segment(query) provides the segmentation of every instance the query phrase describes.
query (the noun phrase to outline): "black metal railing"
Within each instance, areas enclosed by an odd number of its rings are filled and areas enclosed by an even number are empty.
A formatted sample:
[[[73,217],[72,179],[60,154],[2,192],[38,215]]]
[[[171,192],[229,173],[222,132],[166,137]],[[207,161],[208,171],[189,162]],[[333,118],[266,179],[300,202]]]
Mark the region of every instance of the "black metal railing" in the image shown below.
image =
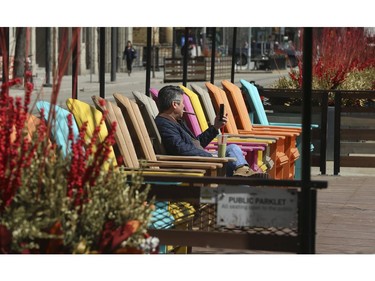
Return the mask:
[[[303,200],[302,193],[303,188],[308,188],[315,196],[318,189],[327,188],[327,181],[311,181],[307,182],[294,180],[274,180],[228,177],[192,177],[170,176],[145,176],[145,182],[153,182],[148,196],[158,201],[168,202],[168,209],[175,219],[173,223],[167,224],[168,219],[162,216],[158,217],[159,222],[166,227],[149,228],[148,232],[152,235],[158,237],[162,245],[172,245],[171,249],[182,247],[204,247],[255,250],[278,252],[292,252],[296,253],[303,252],[301,240],[304,232],[300,217],[302,212],[309,204]],[[293,190],[297,195],[297,206],[295,219],[296,225],[289,227],[254,227],[218,226],[216,220],[217,204],[201,203],[201,189],[208,185],[214,191],[221,185],[237,186],[266,187],[279,188]],[[312,205],[312,213],[316,213],[316,200]],[[167,184],[170,182],[181,183],[175,185]]]
[[[326,166],[327,160],[333,160],[334,170],[334,175],[338,175],[340,171],[340,167],[375,167],[374,150],[375,152],[375,91],[350,91],[328,90],[314,90],[312,93],[312,98],[311,102],[313,119],[312,123],[316,123],[319,127],[312,130],[312,142],[316,148],[313,152],[312,157],[312,166],[319,166],[321,174],[326,174]],[[301,114],[301,90],[259,88],[260,95],[267,98],[265,102],[265,109],[270,120],[286,120],[300,122]]]

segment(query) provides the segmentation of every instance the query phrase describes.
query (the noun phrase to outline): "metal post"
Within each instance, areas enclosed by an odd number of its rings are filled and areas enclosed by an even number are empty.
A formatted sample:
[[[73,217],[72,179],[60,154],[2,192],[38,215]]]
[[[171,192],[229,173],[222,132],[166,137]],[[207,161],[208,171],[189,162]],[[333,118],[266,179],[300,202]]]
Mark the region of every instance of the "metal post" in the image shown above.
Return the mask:
[[[57,57],[57,29],[58,28],[54,27],[52,29],[52,74],[53,84],[55,84],[55,82],[57,79],[57,60],[56,55]]]
[[[74,44],[73,48],[72,61],[72,98],[77,100],[78,96],[78,90],[77,92],[78,84],[78,64],[79,60],[78,55],[78,51],[80,40],[79,41],[80,35],[80,28],[74,27],[76,28],[72,28],[73,33],[72,35],[72,39]]]
[[[303,83],[302,87],[303,91],[302,102],[303,100],[302,141],[302,164],[301,200],[299,206],[299,223],[298,227],[300,240],[300,249],[299,253],[303,253],[308,254],[315,253],[315,234],[316,212],[316,191],[311,189],[311,154],[310,150],[311,132],[311,118],[312,76],[312,28],[304,28],[303,53]]]
[[[206,51],[206,40],[207,42],[206,37],[206,31],[207,29],[208,28],[204,27],[202,29],[202,50],[204,54]]]
[[[213,27],[212,32],[212,40],[211,57],[211,74],[210,81],[213,85],[214,84],[215,68],[215,64],[216,46],[216,27]]]
[[[94,46],[96,46],[96,40],[94,40],[95,35],[96,31],[96,29],[92,27],[88,30],[90,30],[90,51],[89,55],[90,67],[90,83],[92,83],[92,77],[94,70],[94,54],[95,54],[94,50]]]
[[[111,27],[111,82],[116,81],[117,59],[117,28],[115,27]]]
[[[320,124],[321,128],[320,133],[321,131],[320,142],[320,171],[322,175],[326,175],[326,162],[327,156],[326,158],[327,144],[327,128],[328,108],[328,93],[324,92],[325,93],[322,93],[321,120]]]
[[[248,62],[247,67],[248,71],[250,69],[251,61],[251,41],[252,33],[252,29],[250,26],[248,33],[248,48],[247,52]]]
[[[148,27],[147,30],[147,44],[146,63],[146,86],[145,93],[147,94],[145,95],[150,97],[150,93],[149,91],[150,87],[151,75],[151,51],[152,31],[152,27]]]
[[[232,52],[232,57],[231,74],[231,83],[234,83],[235,67],[236,56],[235,53],[236,48],[237,34],[237,27],[234,27],[233,30],[233,35]]]
[[[185,28],[185,35],[184,49],[185,51],[183,55],[183,86],[185,86],[186,88],[187,82],[187,78],[188,60],[188,55],[189,41],[188,43],[189,37],[189,28]]]
[[[174,26],[172,29],[172,59],[175,59],[175,53],[176,37],[176,31]]]
[[[51,87],[50,76],[51,68],[50,70],[51,52],[51,29],[50,27],[46,27],[45,30],[45,73],[46,75],[44,87]]]
[[[335,108],[334,119],[334,175],[338,175],[340,171],[340,139],[341,119],[341,93],[342,92],[339,91],[335,92],[335,103],[334,110]]]
[[[99,67],[99,74],[100,92],[100,97],[105,98],[105,42],[106,38],[105,33],[105,29],[106,28],[102,27],[100,29],[100,36],[99,40],[100,48]]]
[[[3,83],[7,83],[9,79],[9,71],[10,67],[9,56],[9,28],[7,27],[2,27],[1,30],[1,38],[2,36],[5,44],[5,50],[1,50],[3,51],[2,56],[3,56],[2,77],[2,81]]]

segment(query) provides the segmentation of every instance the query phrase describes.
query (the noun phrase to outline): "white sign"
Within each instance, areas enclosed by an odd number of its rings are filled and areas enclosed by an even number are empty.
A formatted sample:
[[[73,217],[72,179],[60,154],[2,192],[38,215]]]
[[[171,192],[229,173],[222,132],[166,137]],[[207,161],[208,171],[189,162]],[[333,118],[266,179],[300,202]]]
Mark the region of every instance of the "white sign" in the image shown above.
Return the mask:
[[[263,227],[280,227],[293,228],[297,226],[297,192],[294,190],[290,190],[283,188],[239,186],[234,186],[222,185],[218,187],[217,204],[217,225],[224,226],[240,226]]]

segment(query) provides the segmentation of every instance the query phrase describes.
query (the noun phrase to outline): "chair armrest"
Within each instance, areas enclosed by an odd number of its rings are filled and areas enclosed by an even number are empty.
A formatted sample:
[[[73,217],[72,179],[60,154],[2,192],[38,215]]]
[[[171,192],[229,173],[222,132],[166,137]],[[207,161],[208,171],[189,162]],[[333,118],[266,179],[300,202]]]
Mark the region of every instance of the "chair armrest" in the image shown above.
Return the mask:
[[[269,135],[273,135],[287,137],[297,136],[300,135],[300,132],[279,131],[274,130],[260,129],[260,130],[253,128],[254,129],[250,131],[242,130],[238,130],[240,134],[258,134]]]
[[[224,163],[231,162],[236,160],[235,158],[231,157],[226,157],[220,158],[212,157],[192,156],[184,156],[166,155],[156,155],[156,156],[158,160],[169,161],[190,161],[201,162],[206,163],[204,162]]]
[[[294,123],[280,123],[270,122],[269,124],[272,126],[278,126],[293,127],[297,127],[302,128],[302,124]],[[311,128],[319,128],[319,125],[315,124],[311,124]]]
[[[215,169],[222,168],[224,164],[220,163],[208,162],[194,162],[174,161],[165,161],[159,160],[161,161],[148,161],[144,163],[144,165],[149,166],[166,167],[170,167],[184,169],[191,169],[189,168],[198,169]]]
[[[187,174],[196,175],[196,174],[200,175],[204,175],[206,171],[203,169],[176,169],[165,169],[145,168],[131,168],[125,167],[124,170],[128,172],[137,172],[137,173],[141,172],[148,175],[151,174],[169,174],[167,175],[174,174],[179,174],[177,175],[183,174]]]

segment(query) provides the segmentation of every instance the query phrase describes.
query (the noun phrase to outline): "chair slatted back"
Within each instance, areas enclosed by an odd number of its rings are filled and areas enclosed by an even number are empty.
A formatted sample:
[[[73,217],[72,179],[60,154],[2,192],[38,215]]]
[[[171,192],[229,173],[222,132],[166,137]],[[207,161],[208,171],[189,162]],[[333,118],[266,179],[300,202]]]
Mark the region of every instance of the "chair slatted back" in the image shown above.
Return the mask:
[[[197,85],[193,83],[189,85],[192,89],[198,96],[201,102],[202,107],[206,116],[206,121],[207,119],[208,124],[213,125],[216,115],[211,99],[208,92],[204,89]]]
[[[131,135],[137,151],[138,159],[144,159],[153,161],[157,161],[156,156],[142,116],[136,103],[123,95],[118,93],[113,94],[113,95],[117,104],[120,108],[122,112],[129,129]]]
[[[224,91],[218,87],[209,82],[206,82],[205,84],[208,90],[209,95],[210,95],[213,106],[216,112],[219,112],[219,108],[220,104],[224,104],[224,114],[227,114],[228,120],[227,124],[224,127],[224,132],[226,133],[233,134],[237,134],[239,133],[237,127],[228,99],[227,99]]]
[[[251,131],[253,128],[251,120],[250,121],[249,113],[244,100],[242,96],[242,93],[239,87],[232,83],[226,80],[221,81],[225,93],[230,104],[234,119],[236,123],[238,130],[242,130]]]
[[[159,112],[155,102],[153,99],[145,95],[135,91],[133,91],[133,95],[135,99],[144,120],[147,125],[146,127],[149,135],[152,141],[153,147],[156,154],[166,155],[166,152],[164,146],[162,142],[160,134],[155,122],[155,118]]]
[[[104,141],[108,135],[108,131],[105,122],[102,122],[103,114],[98,110],[94,107],[82,101],[76,100],[78,99],[68,98],[66,102],[67,106],[69,110],[73,115],[79,128],[84,125],[83,124],[87,122],[87,128],[85,132],[85,139],[89,142],[93,136],[95,131],[96,127],[99,126],[99,131],[98,138],[100,142],[104,142]],[[109,155],[109,160],[117,167],[117,163],[114,152],[113,148],[112,146]],[[94,152],[97,148],[94,144],[93,148]]]
[[[202,106],[200,101],[198,95],[191,90],[187,88],[182,85],[180,85],[180,86],[188,97],[194,110],[194,112],[198,121],[200,128],[201,133],[207,129],[208,129],[208,125]]]
[[[116,126],[115,137],[118,154],[117,152],[116,155],[121,155],[123,166],[131,168],[139,168],[139,164],[137,156],[134,147],[127,125],[120,109],[115,103],[109,101],[102,98],[98,96],[92,96],[92,99],[97,109],[103,113],[104,111],[108,111],[106,118],[106,123],[108,128],[111,128],[113,122],[116,122]],[[116,146],[115,149],[116,152]]]
[[[53,105],[46,101],[37,101],[36,106],[39,112],[43,109],[44,113],[44,117],[47,122],[50,114],[54,114],[55,123],[50,125],[52,126],[51,131],[51,138],[61,149],[64,156],[71,153],[71,141],[67,138],[69,138],[69,133],[68,116],[72,115],[72,131],[74,140],[77,140],[79,134],[79,130],[76,122],[73,116],[69,111],[57,105]]]

